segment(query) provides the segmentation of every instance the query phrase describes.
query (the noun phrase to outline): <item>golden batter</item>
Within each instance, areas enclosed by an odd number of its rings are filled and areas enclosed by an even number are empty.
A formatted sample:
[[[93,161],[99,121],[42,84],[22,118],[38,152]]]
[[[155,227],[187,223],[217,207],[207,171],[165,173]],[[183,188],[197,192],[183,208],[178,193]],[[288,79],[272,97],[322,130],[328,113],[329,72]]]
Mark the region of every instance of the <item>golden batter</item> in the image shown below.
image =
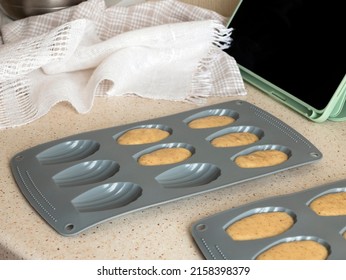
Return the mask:
[[[223,135],[219,137],[214,138],[211,142],[212,145],[216,147],[222,147],[220,148],[227,147],[233,147],[246,145],[254,143],[258,141],[259,140],[258,136],[252,133],[246,132],[233,132],[235,133],[231,133]]]
[[[302,241],[297,241],[287,242],[281,243],[273,247],[262,253],[255,259],[259,260],[325,260],[328,256],[328,251],[326,247],[319,243],[315,241],[309,240],[304,240]]]
[[[224,126],[232,123],[236,120],[235,119],[229,116],[220,116],[217,115],[213,116],[209,116],[196,119],[188,123],[188,125],[190,128],[197,129],[210,128]]]
[[[191,157],[192,153],[188,149],[184,148],[163,148],[154,151],[150,153],[142,155],[138,160],[138,164],[146,166],[151,166],[162,165],[171,164],[183,161]]]
[[[152,143],[157,142],[166,138],[170,135],[170,133],[164,130],[163,130],[156,128],[136,128],[138,129],[133,129],[126,132],[117,139],[117,142],[122,145],[135,145]]]
[[[266,238],[275,236],[280,234],[286,231],[291,228],[294,223],[293,219],[288,213],[284,212],[268,212],[264,213],[257,213],[244,218],[239,220],[228,227],[226,231],[230,237],[234,240],[252,240]]]
[[[318,198],[317,198],[309,205],[312,210],[317,214],[321,216],[335,216],[346,215],[346,192],[334,192],[336,193],[332,193],[326,194]]]
[[[235,160],[235,162],[239,167],[244,168],[250,168],[267,167],[276,165],[280,164],[284,162],[288,159],[288,155],[285,153],[278,150],[265,150],[261,151],[258,151],[251,153],[247,155],[238,156]]]

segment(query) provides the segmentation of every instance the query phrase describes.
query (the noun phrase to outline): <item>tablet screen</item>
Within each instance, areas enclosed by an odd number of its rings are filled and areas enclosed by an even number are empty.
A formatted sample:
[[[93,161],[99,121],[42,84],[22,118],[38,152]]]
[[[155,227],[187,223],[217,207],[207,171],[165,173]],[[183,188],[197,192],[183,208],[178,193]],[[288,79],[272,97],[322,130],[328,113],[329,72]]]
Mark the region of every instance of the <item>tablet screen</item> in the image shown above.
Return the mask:
[[[267,0],[263,1],[253,0],[243,0],[230,23],[230,27],[234,27],[232,46],[226,51],[236,59],[237,63],[283,90],[298,98],[318,110],[324,109],[344,77],[346,72],[346,47],[343,42],[346,31],[345,11],[343,1],[333,1],[322,5],[322,2],[306,0]]]

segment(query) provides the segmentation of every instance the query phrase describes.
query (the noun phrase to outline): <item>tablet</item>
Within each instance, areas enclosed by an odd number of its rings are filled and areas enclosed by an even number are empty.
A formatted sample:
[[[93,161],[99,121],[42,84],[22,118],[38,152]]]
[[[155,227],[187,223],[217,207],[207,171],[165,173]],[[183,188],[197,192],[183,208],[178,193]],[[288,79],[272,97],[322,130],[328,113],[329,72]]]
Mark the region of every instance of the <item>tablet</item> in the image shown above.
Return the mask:
[[[226,51],[237,61],[244,80],[254,85],[277,100],[285,104],[313,121],[321,122],[327,119],[336,120],[346,120],[345,98],[346,92],[346,48],[343,42],[343,38],[346,33],[346,23],[344,19],[345,10],[342,1],[334,1],[330,4],[307,0],[241,0],[228,24],[233,30],[232,34],[233,40],[232,45]]]

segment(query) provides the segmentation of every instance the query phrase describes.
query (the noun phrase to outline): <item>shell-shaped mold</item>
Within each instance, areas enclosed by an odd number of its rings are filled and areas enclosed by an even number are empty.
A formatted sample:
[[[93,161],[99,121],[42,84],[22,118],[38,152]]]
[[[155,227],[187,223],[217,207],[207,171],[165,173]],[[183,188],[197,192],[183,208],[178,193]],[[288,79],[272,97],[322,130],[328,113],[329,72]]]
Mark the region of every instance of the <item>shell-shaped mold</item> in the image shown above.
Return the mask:
[[[233,161],[236,161],[237,158],[241,156],[246,156],[250,154],[254,153],[258,151],[265,151],[270,150],[279,151],[284,153],[287,155],[287,159],[289,159],[291,157],[292,153],[290,149],[288,147],[280,145],[273,145],[270,144],[266,145],[261,145],[253,146],[249,148],[243,150],[238,153],[237,153],[231,157],[232,162]],[[276,165],[277,164],[272,164],[274,165],[259,165],[255,167],[264,167]]]
[[[293,247],[288,250],[284,250],[278,254],[277,252],[270,257],[278,257],[276,258],[268,258],[267,259],[296,260],[300,259],[301,260],[307,259],[308,260],[312,260],[314,259],[319,260],[327,259],[331,252],[331,247],[329,243],[323,239],[315,236],[295,236],[293,237],[284,238],[275,242],[264,248],[253,257],[253,259],[266,259],[266,258],[261,258],[262,254],[269,251],[274,248],[283,244],[288,245],[292,242],[294,243],[302,241],[311,241],[315,244],[315,248],[304,249],[304,245],[298,246],[299,250],[303,248],[304,252],[300,255],[293,255],[294,248]]]
[[[116,142],[117,141],[119,137],[125,134],[126,132],[137,129],[158,129],[164,131],[166,131],[170,136],[173,132],[173,130],[169,127],[165,125],[159,124],[147,124],[145,125],[141,125],[132,127],[118,133],[113,136],[113,138]],[[152,143],[160,141],[159,139],[158,141],[150,142]]]
[[[228,116],[236,120],[239,118],[239,113],[233,110],[229,109],[223,109],[219,108],[221,109],[212,109],[203,111],[195,114],[183,120],[184,124],[188,124],[192,121],[197,119],[206,117],[211,116]]]
[[[133,154],[133,158],[137,161],[142,155],[148,154],[160,149],[171,148],[184,148],[190,151],[192,155],[195,153],[195,148],[192,146],[188,144],[184,143],[164,143],[166,144],[161,144],[153,146],[137,153],[134,156]]]
[[[56,145],[52,147],[47,149],[36,156],[39,161],[43,164],[56,164],[70,162],[80,160],[85,158],[93,154],[100,149],[100,145],[98,142],[90,140],[70,140],[72,141],[67,141]]]
[[[85,212],[102,211],[109,210],[125,206],[129,204],[134,201],[141,196],[142,192],[142,188],[138,185],[130,182],[119,182],[113,183],[105,184],[98,186],[78,196],[71,201],[76,208],[79,212]]]
[[[251,133],[257,136],[259,140],[264,136],[264,131],[261,129],[257,127],[253,126],[232,126],[234,127],[229,127],[221,130],[208,136],[206,139],[209,142],[218,137],[220,137],[227,134],[234,133],[240,133],[244,132]]]
[[[158,183],[167,188],[181,188],[201,186],[209,183],[215,180],[220,176],[221,172],[220,168],[212,164],[208,163],[194,163],[190,164],[186,164],[175,167],[162,173],[155,178]]]
[[[273,150],[277,150],[286,153],[290,158],[291,154],[291,150],[288,147],[280,145],[273,145],[270,144],[266,145],[259,145],[248,148],[236,154],[231,158],[234,159],[239,156],[242,155],[250,154],[250,153],[258,151]]]
[[[287,231],[295,224],[297,217],[295,213],[289,209],[281,207],[262,207],[249,210],[239,215],[226,224],[224,228],[227,233],[233,240],[241,241],[248,240],[253,240],[267,238],[279,235]]]
[[[119,171],[120,166],[116,162],[109,160],[95,160],[81,163],[64,170],[52,177],[57,185],[64,187],[82,185],[100,182],[105,180],[111,177]]]
[[[314,211],[317,215],[324,216],[346,216],[346,187],[341,187],[339,188],[334,188],[327,191],[323,192],[309,200],[307,204],[313,212]]]

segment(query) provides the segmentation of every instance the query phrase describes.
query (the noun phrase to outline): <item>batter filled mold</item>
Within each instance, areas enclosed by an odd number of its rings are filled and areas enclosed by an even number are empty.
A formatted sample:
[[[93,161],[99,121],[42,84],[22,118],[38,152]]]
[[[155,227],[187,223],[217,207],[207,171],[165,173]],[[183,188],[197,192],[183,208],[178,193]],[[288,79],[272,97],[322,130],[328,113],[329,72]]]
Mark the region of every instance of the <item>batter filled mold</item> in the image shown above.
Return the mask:
[[[293,211],[280,207],[264,207],[249,210],[233,219],[225,228],[226,233],[234,240],[254,240],[258,239],[267,238],[279,235],[285,232],[293,226],[296,221],[296,216]]]
[[[253,168],[270,167],[278,165],[283,163],[289,160],[292,155],[292,151],[287,147],[281,145],[271,144],[266,145],[260,145],[251,147],[244,150],[234,155],[231,159],[241,168]]]
[[[254,257],[255,260],[326,260],[330,253],[330,245],[324,240],[320,238],[313,236],[299,236],[287,238],[277,241],[265,248]]]
[[[168,143],[154,146],[146,149],[138,153],[133,156],[136,161],[141,165],[153,166],[158,165],[174,164],[188,159],[195,153],[195,148],[188,144],[184,143]],[[142,158],[147,157],[147,160],[142,162],[139,160],[144,159]],[[154,154],[158,152],[160,154]],[[147,162],[147,164],[144,163]]]
[[[332,194],[344,194],[346,183],[345,179],[292,194],[272,197],[223,211],[212,216],[204,218],[194,223],[191,228],[193,238],[206,259],[235,259],[240,260],[245,259],[249,260],[266,259],[294,259],[299,260],[303,259],[316,260],[346,260],[346,244],[345,240],[346,224],[346,215],[318,215],[311,208],[311,203],[322,197]],[[275,211],[284,212],[292,217],[294,223],[278,234],[258,239],[252,238],[234,239],[229,236],[227,229],[233,224],[252,215],[260,213],[269,213]],[[255,226],[260,231],[267,232],[265,225],[270,223],[270,219],[261,223],[248,225],[248,230]],[[338,202],[328,201],[326,208],[332,208]],[[244,230],[242,236],[255,235]]]
[[[318,215],[323,216],[337,216],[346,215],[346,188],[335,188],[337,189],[332,189],[320,194],[312,199],[312,200],[308,202],[309,208],[313,211]]]
[[[164,125],[158,124],[147,124],[149,125],[136,126],[116,134],[113,138],[121,145],[139,145],[155,143],[165,139],[172,134],[172,129]]]
[[[322,154],[310,141],[283,122],[261,109],[247,102],[237,100],[203,107],[169,116],[73,135],[36,146],[14,155],[11,161],[12,172],[20,190],[31,205],[51,227],[64,236],[74,235],[100,223],[137,210],[228,187],[274,173],[315,162],[322,158]],[[238,155],[242,155],[251,151],[276,149],[288,154],[288,159],[285,163],[270,167],[245,169],[237,166],[233,160]],[[219,135],[230,132],[244,132],[254,133],[260,140],[243,146],[221,149],[211,145],[210,140]],[[148,165],[139,164],[139,160],[142,156],[162,150],[172,151],[176,149],[189,153],[180,161],[170,161],[166,164]],[[188,124],[192,121],[208,116],[221,117],[233,121],[203,129],[191,129]],[[119,140],[123,135],[137,131],[124,142]],[[152,130],[160,132],[158,137],[145,133]]]
[[[185,119],[184,118],[184,123],[186,123],[190,128],[195,129],[212,128],[216,127],[225,126],[234,122],[239,118],[239,113],[233,110],[227,109],[213,109],[211,110],[206,110],[193,115]],[[216,118],[211,121],[207,119],[211,117],[216,117]],[[217,120],[217,116],[218,117],[225,117],[220,120]],[[200,121],[197,125],[193,125],[196,121]]]
[[[231,147],[243,146],[254,143],[261,140],[264,135],[264,131],[261,129],[257,127],[251,126],[235,126],[233,127],[229,127],[216,132],[211,135],[210,135],[205,139],[209,142],[215,147],[216,146],[213,142],[217,139],[224,137],[231,136],[236,134],[238,135],[242,133],[248,133],[253,135],[257,138],[255,140],[250,142],[244,143],[244,141],[242,141],[241,136],[239,136],[235,139],[233,143],[228,143],[227,145],[227,139],[225,139],[226,145],[220,146],[220,145],[216,147],[222,147],[224,148]]]

